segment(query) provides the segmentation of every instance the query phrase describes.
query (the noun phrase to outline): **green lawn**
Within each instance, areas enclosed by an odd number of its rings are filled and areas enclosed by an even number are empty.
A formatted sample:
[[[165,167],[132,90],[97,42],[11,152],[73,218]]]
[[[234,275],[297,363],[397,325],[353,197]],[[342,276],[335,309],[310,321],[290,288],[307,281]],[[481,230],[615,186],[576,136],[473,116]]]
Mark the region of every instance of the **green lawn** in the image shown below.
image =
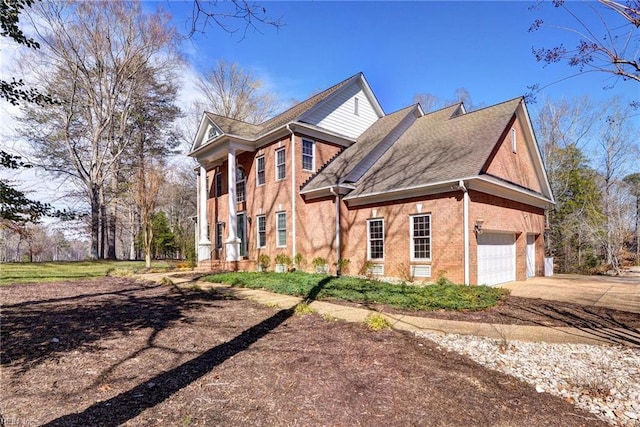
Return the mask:
[[[31,263],[4,263],[0,264],[0,285],[5,285],[17,283],[46,282],[69,280],[75,280],[99,277],[104,277],[109,270],[132,270],[144,268],[144,261],[82,261],[80,262],[53,262]],[[165,268],[170,266],[166,263],[160,262],[151,263],[153,268]]]
[[[424,286],[400,285],[352,277],[336,277],[298,272],[286,273],[227,273],[208,276],[202,279],[210,282],[225,283],[240,287],[262,289],[281,294],[294,295],[312,299],[334,299],[362,303],[382,303],[396,308],[429,311],[441,309],[450,310],[481,310],[494,306],[508,295],[508,290],[483,286],[467,286],[448,283]]]

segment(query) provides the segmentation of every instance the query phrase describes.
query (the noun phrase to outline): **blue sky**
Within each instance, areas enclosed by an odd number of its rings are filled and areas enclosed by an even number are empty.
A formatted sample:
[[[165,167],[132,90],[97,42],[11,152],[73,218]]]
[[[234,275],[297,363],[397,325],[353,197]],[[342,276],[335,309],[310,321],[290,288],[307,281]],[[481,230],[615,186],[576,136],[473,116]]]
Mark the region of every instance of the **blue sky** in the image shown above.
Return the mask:
[[[588,95],[596,99],[605,99],[618,94],[628,100],[640,98],[640,84],[615,79],[600,73],[592,73],[557,82],[577,72],[564,64],[545,65],[536,61],[531,47],[551,47],[562,41],[571,46],[571,32],[546,27],[535,32],[527,31],[534,20],[542,18],[546,23],[578,28],[578,23],[566,13],[545,1],[532,11],[533,1],[470,2],[324,2],[268,2],[261,2],[269,17],[280,18],[284,24],[280,29],[260,25],[260,33],[249,30],[243,40],[239,33],[231,35],[215,27],[208,27],[205,34],[197,34],[183,46],[194,69],[206,67],[219,58],[235,62],[255,73],[286,103],[292,99],[301,100],[360,71],[364,73],[386,112],[391,112],[410,104],[416,93],[427,92],[453,100],[455,88],[466,87],[476,104],[489,105],[526,94],[533,83],[543,86],[556,82],[541,92],[539,98],[546,96],[555,99]],[[161,6],[172,14],[179,29],[184,30],[192,10],[191,3],[183,1],[161,2]],[[572,1],[567,4],[599,32],[604,27],[590,10],[594,3]],[[610,23],[617,16],[603,15]],[[612,89],[602,89],[615,83]]]

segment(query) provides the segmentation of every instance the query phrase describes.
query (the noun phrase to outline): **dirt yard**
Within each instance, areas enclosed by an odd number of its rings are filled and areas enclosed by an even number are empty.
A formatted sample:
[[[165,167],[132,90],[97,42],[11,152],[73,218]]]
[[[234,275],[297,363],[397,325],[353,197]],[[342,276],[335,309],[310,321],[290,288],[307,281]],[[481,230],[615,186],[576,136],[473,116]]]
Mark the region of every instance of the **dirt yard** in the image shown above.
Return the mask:
[[[115,426],[278,425],[363,425],[590,426],[606,425],[560,399],[536,390],[513,378],[486,369],[464,357],[440,349],[430,342],[397,331],[371,332],[364,325],[324,320],[320,315],[296,316],[291,312],[236,299],[228,292],[209,293],[123,279],[106,278],[87,282],[17,285],[0,288],[1,314],[1,412],[5,425]]]

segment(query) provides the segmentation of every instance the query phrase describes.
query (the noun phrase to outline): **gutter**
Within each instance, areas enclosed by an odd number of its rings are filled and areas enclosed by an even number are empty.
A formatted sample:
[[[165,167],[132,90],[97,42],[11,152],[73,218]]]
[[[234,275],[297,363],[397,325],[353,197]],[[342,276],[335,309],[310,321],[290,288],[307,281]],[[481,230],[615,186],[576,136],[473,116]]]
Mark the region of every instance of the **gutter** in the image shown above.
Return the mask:
[[[296,211],[296,175],[295,170],[296,161],[295,152],[295,136],[293,131],[290,127],[290,124],[286,124],[286,128],[291,134],[291,196],[292,218],[292,253],[291,258],[295,261],[296,253],[296,218],[297,220]],[[296,269],[300,267],[296,265]]]

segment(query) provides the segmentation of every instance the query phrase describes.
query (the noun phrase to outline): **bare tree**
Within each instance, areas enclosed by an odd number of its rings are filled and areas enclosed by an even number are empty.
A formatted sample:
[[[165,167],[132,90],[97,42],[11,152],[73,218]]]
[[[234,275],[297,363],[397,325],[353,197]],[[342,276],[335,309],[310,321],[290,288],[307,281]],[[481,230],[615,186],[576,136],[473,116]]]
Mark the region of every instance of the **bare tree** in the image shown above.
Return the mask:
[[[221,58],[200,76],[197,85],[205,99],[198,107],[206,109],[214,113],[230,118],[255,124],[260,123],[273,115],[276,111],[278,104],[276,96],[264,88],[264,83],[256,77],[250,71],[244,70],[236,63],[230,63]]]
[[[615,1],[611,0],[599,0],[595,3],[580,2],[581,5],[587,5],[589,12],[578,11],[575,3],[562,0],[552,0],[553,5],[573,18],[576,26],[570,27],[558,26],[546,23],[539,19],[529,28],[531,32],[543,27],[558,28],[575,37],[568,42],[576,45],[569,49],[563,42],[553,47],[533,48],[533,53],[537,60],[547,64],[565,62],[571,67],[576,67],[580,73],[592,71],[607,73],[625,80],[633,80],[640,83],[640,39],[637,32],[640,27],[640,3],[636,0]],[[584,19],[587,13],[595,17],[602,24],[597,28],[587,25],[588,19]]]
[[[230,33],[235,33],[241,30],[243,39],[249,29],[259,32],[258,25],[260,24],[274,27],[277,29],[283,25],[280,18],[273,18],[268,16],[266,8],[259,4],[244,0],[232,0],[228,2],[220,2],[216,0],[194,0],[193,4],[191,20],[191,27],[188,37],[192,36],[197,32],[203,32],[212,23],[216,26]]]
[[[607,264],[611,266],[617,274],[621,274],[621,257],[629,227],[626,215],[631,209],[625,198],[623,179],[632,161],[638,158],[639,152],[634,140],[630,140],[629,135],[637,135],[637,130],[632,127],[628,118],[630,114],[628,107],[624,108],[620,99],[614,98],[606,108],[604,116],[606,123],[602,130],[598,143],[598,156],[600,160],[600,171],[605,223],[605,231],[603,235],[602,244],[605,252]]]
[[[640,173],[633,173],[628,175],[623,178],[624,183],[628,186],[630,192],[635,199],[635,234],[636,238],[635,245],[635,251],[636,265],[640,265]]]
[[[156,209],[160,189],[164,181],[164,165],[159,163],[154,165],[148,162],[144,168],[140,168],[137,174],[135,186],[136,190],[136,202],[140,212],[142,235],[142,242],[145,258],[145,264],[147,268],[151,268],[151,261],[153,234],[153,226],[152,219]]]
[[[164,13],[143,14],[140,3],[98,1],[75,3],[48,2],[37,5],[37,30],[43,53],[29,61],[39,80],[55,98],[62,101],[59,105],[48,107],[29,106],[24,109],[23,133],[32,143],[33,157],[40,166],[55,174],[68,177],[84,190],[91,212],[91,243],[93,257],[97,258],[104,247],[106,220],[104,212],[106,185],[116,172],[119,160],[130,144],[129,129],[133,103],[132,99],[142,81],[148,80],[150,73],[160,79],[164,70],[171,70],[177,59],[172,49],[175,33],[168,25],[169,17]]]

